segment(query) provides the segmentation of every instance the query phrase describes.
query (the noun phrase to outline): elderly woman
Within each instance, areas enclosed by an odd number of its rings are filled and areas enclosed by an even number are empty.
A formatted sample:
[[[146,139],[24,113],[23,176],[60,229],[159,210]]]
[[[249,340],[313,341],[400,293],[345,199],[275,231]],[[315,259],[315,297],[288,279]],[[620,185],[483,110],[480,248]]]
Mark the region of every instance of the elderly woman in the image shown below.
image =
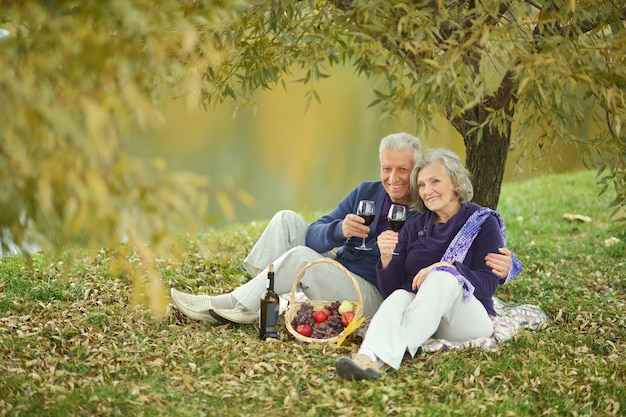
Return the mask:
[[[385,300],[373,317],[361,347],[356,355],[339,358],[336,362],[336,369],[340,377],[357,380],[381,378],[380,368],[384,363],[398,370],[406,352],[414,356],[420,346],[431,336],[452,341],[466,341],[474,338],[491,336],[493,332],[492,318],[496,315],[492,297],[501,280],[487,264],[485,258],[505,245],[504,227],[498,213],[471,202],[473,190],[469,175],[462,162],[454,153],[444,149],[435,149],[429,151],[415,167],[411,177],[412,189],[418,191],[412,208],[422,213],[408,221],[399,234],[389,231],[382,233],[378,239],[381,255],[377,268],[378,286]]]

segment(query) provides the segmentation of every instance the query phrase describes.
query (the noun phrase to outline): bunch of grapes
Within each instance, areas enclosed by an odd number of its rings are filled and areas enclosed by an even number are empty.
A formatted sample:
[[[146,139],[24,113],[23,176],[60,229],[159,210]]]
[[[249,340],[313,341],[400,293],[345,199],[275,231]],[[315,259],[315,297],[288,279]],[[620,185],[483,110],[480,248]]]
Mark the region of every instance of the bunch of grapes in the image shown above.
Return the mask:
[[[341,305],[340,301],[335,301],[330,304],[330,306],[329,306],[324,307],[330,309],[333,313],[334,314],[339,314],[338,311],[340,305]]]
[[[337,336],[338,333],[335,333],[333,329],[325,322],[320,323],[316,323],[313,327],[313,331],[311,335],[312,338],[321,339],[325,339]]]
[[[311,314],[314,309],[312,305],[308,303],[303,303],[291,323],[294,328],[301,324],[308,324],[312,326],[316,323],[315,322]]]
[[[326,322],[327,325],[337,334],[341,333],[344,329],[344,327],[342,323],[341,315],[337,313],[336,315],[333,311],[333,314],[329,316]]]

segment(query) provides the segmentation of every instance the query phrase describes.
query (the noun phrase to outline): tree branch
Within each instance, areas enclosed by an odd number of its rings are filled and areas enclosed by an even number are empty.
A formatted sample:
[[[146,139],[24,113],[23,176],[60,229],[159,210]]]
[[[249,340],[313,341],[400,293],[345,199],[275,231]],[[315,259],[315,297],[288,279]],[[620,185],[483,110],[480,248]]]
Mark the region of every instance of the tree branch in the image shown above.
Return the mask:
[[[600,18],[593,20],[587,20],[577,24],[571,24],[563,26],[558,26],[558,29],[551,32],[551,34],[567,37],[572,37],[578,32],[570,30],[573,27],[580,27],[582,33],[586,33],[591,31],[601,24],[610,24],[618,21],[622,21],[626,20],[626,7],[619,8],[614,0],[608,0],[621,16],[615,20],[611,20],[611,21]],[[540,11],[540,13],[547,9],[531,0],[525,2]],[[539,36],[542,25],[538,24],[533,32],[533,36]]]

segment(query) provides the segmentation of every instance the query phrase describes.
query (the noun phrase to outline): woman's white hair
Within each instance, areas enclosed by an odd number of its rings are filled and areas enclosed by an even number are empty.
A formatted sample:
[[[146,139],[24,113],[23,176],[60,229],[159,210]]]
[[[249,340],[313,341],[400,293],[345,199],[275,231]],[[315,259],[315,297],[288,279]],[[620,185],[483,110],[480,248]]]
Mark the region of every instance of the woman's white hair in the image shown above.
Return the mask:
[[[458,200],[461,204],[471,201],[473,197],[473,186],[471,180],[471,174],[465,167],[460,158],[453,152],[449,150],[441,148],[429,149],[416,164],[413,169],[411,176],[412,209],[421,213],[426,212],[426,207],[423,201],[419,195],[417,180],[420,171],[424,168],[433,164],[440,164],[445,174],[451,178]]]

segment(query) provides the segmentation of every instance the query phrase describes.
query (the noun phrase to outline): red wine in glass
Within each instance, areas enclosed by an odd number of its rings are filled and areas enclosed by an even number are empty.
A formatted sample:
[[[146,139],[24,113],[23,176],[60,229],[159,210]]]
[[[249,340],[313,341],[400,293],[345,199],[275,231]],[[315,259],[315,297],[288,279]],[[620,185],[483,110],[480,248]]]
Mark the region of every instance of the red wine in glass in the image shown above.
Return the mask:
[[[365,224],[367,226],[371,225],[375,217],[375,215],[360,215],[365,221],[364,225]]]
[[[365,220],[365,225],[368,226],[372,224],[374,220],[375,216],[375,206],[374,201],[368,200],[360,200],[357,210],[357,214]],[[361,245],[356,247],[357,250],[372,250],[372,248],[366,246],[365,241],[365,236]]]
[[[405,222],[405,220],[388,220],[389,225],[391,230],[392,230],[395,232],[399,232]]]
[[[399,232],[406,220],[406,206],[398,204],[391,204],[388,214],[388,223],[390,228],[395,232]],[[389,253],[395,255],[399,255],[393,251]]]

